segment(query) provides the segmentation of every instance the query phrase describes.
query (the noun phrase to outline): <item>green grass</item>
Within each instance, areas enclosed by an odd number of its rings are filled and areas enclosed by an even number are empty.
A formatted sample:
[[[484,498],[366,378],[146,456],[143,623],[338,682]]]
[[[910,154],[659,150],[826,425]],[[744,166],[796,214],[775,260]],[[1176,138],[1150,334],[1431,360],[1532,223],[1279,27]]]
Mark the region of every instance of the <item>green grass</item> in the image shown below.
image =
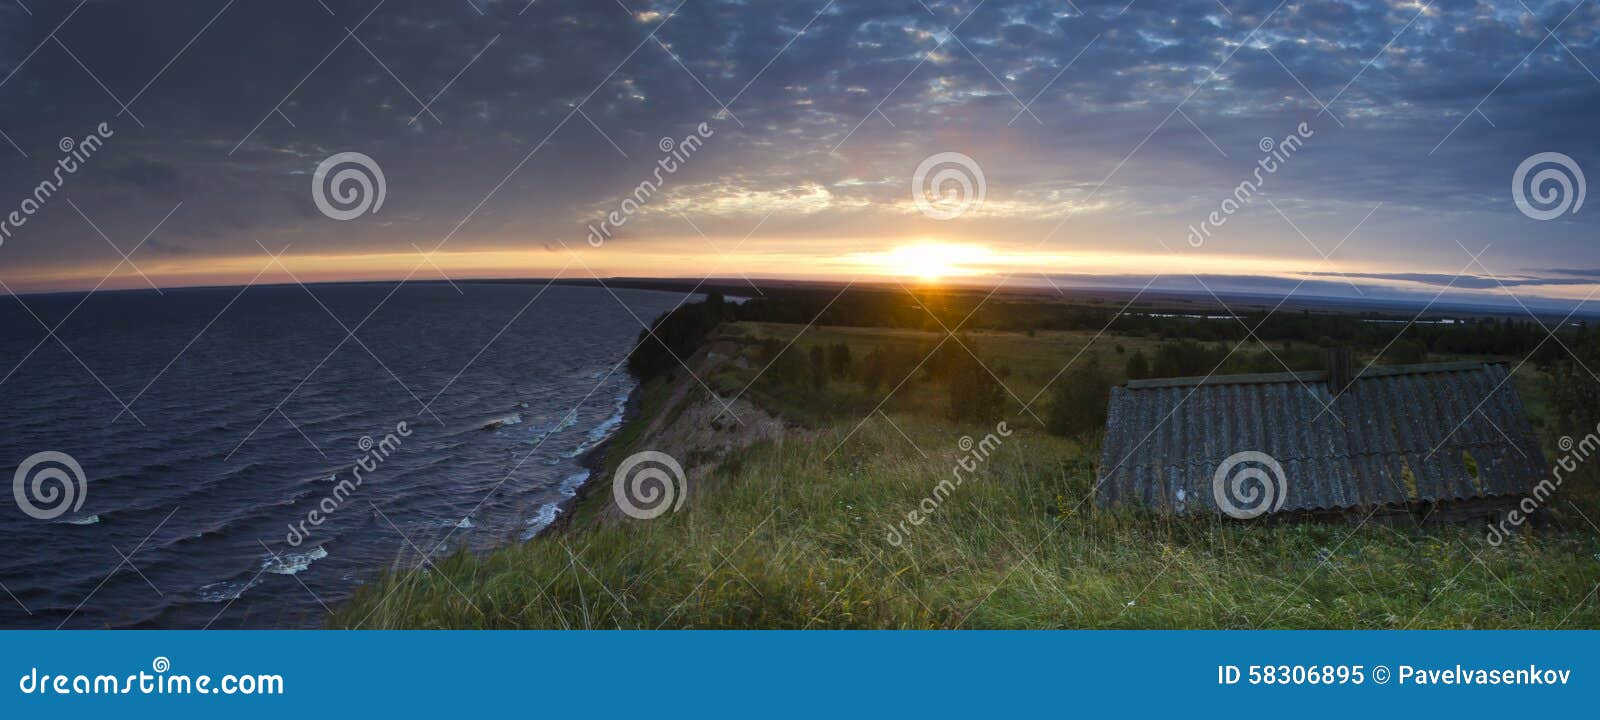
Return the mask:
[[[836,411],[818,428],[737,452],[679,512],[648,521],[601,522],[593,508],[610,500],[607,473],[566,531],[482,555],[458,554],[423,572],[394,572],[360,591],[333,619],[335,627],[472,628],[1542,628],[1600,627],[1600,541],[1592,531],[1551,527],[1492,547],[1477,527],[1447,526],[1419,529],[1381,524],[1239,522],[1098,511],[1088,502],[1098,450],[1092,443],[1046,435],[1030,421],[1012,420],[1016,432],[895,547],[885,538],[956,466],[961,436],[980,438],[992,427],[965,427],[945,421],[936,387],[915,381],[856,429],[862,415]],[[1019,375],[1033,375],[1031,356],[1047,357],[1088,340],[1067,332],[985,339],[987,348],[1013,342]],[[1576,512],[1597,519],[1593,475],[1564,488],[1560,522],[1582,525]],[[859,359],[871,343],[921,340],[852,329],[823,329],[800,342],[860,342]],[[788,399],[822,417],[853,389],[840,382],[818,397]],[[619,436],[612,461],[633,451],[647,414]],[[646,388],[645,413],[657,408],[668,386]],[[1093,350],[1110,354],[1116,341],[1135,348],[1138,338],[1103,338]],[[742,386],[758,367],[722,378],[730,387]]]

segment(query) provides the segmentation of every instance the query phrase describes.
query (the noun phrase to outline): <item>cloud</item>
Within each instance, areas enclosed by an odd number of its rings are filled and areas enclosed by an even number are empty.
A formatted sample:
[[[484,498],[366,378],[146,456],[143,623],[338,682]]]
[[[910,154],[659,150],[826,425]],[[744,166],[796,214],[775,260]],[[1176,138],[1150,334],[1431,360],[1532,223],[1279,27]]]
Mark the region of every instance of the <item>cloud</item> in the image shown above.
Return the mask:
[[[1518,276],[1514,277],[1488,277],[1468,274],[1452,275],[1425,273],[1351,273],[1311,272],[1306,274],[1310,276],[1355,278],[1413,283],[1467,289],[1491,289],[1503,287],[1572,286],[1585,286],[1594,284],[1593,277],[1600,277],[1600,273],[1584,278],[1562,278]]]
[[[1308,250],[1299,233],[1330,249],[1376,204],[1384,207],[1335,256],[1336,266],[1428,285],[1459,267],[1457,246],[1491,246],[1486,263],[1559,267],[1593,252],[1594,212],[1536,224],[1515,211],[1506,185],[1519,160],[1535,152],[1560,149],[1588,168],[1600,168],[1592,132],[1600,85],[1584,68],[1600,66],[1600,6],[1556,1],[1507,6],[1463,2],[1407,3],[1182,0],[1168,3],[819,0],[643,0],[632,3],[484,1],[471,5],[409,0],[263,4],[181,1],[154,3],[109,0],[85,4],[56,35],[78,60],[42,38],[72,11],[72,3],[0,5],[0,100],[9,109],[0,127],[21,151],[0,142],[0,198],[17,196],[49,172],[58,140],[106,120],[118,134],[86,170],[79,198],[115,236],[141,236],[179,199],[185,209],[150,247],[177,241],[195,255],[237,256],[295,241],[339,252],[385,251],[447,241],[452,248],[533,247],[581,236],[583,224],[649,176],[659,141],[709,121],[719,133],[645,213],[703,221],[775,214],[763,232],[814,233],[862,224],[893,242],[910,235],[984,236],[1023,245],[1045,240],[1159,253],[1253,170],[1262,137],[1281,137],[1303,121],[1318,133],[1267,189],[1296,227],[1256,202],[1214,244],[1235,253],[1288,257]],[[390,181],[384,216],[345,223],[327,221],[308,203],[309,172],[322,157],[350,149],[377,158]],[[910,202],[910,176],[922,157],[955,150],[979,160],[989,181],[987,203],[955,224],[920,223]],[[99,243],[70,213],[52,212],[5,246],[12,272],[77,260]],[[1533,289],[1562,284],[1550,279],[1508,280]]]

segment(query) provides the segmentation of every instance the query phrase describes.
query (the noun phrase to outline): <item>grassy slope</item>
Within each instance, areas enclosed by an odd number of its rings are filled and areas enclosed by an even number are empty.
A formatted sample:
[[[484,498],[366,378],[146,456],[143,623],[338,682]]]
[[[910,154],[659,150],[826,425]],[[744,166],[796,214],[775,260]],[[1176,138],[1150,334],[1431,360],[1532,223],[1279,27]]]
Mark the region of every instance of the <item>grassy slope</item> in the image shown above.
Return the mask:
[[[334,626],[579,628],[1036,627],[1201,628],[1600,627],[1600,601],[1591,593],[1600,574],[1595,533],[1555,529],[1491,548],[1476,528],[1450,527],[1416,530],[1369,523],[1356,532],[1343,524],[1278,524],[1166,519],[1098,512],[1081,502],[1091,490],[1096,447],[1044,434],[1031,419],[1011,422],[1019,430],[897,548],[886,543],[886,523],[899,521],[952,472],[962,435],[980,437],[991,428],[961,427],[942,419],[943,390],[914,380],[855,430],[874,401],[846,382],[817,394],[765,389],[766,401],[835,417],[818,429],[750,449],[717,472],[717,491],[696,496],[683,511],[646,522],[604,524],[593,521],[595,504],[610,502],[609,469],[637,443],[637,429],[669,390],[664,384],[646,388],[643,417],[621,435],[607,469],[565,532],[481,556],[456,555],[431,572],[392,575],[365,589],[334,618]],[[1025,401],[1091,336],[1086,333],[978,336],[985,355],[1003,356],[1015,372],[1008,382]],[[803,351],[813,342],[849,342],[857,359],[876,342],[922,343],[914,333],[821,328],[809,332],[793,349]],[[1576,503],[1563,520],[1581,526],[1580,511],[1598,519],[1592,476],[1567,491]],[[1105,337],[1094,345],[1109,367],[1121,367],[1115,343],[1131,350],[1149,341]],[[737,391],[756,372],[724,370],[710,383]],[[791,337],[798,327],[746,326],[743,334]],[[1523,387],[1538,404],[1537,382]]]

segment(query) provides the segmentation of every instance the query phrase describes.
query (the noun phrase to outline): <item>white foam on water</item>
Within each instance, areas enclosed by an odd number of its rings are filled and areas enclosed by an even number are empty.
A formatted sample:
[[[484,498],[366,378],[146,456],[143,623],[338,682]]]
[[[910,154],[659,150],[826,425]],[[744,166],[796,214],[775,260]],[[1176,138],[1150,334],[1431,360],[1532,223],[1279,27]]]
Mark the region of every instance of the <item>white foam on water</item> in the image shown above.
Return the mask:
[[[613,404],[614,412],[608,417],[589,431],[586,440],[563,456],[567,458],[577,458],[607,440],[620,428],[625,417],[625,409],[630,393],[626,391],[616,397]]]
[[[527,529],[521,534],[521,540],[526,541],[533,539],[543,530],[553,523],[561,510],[553,503],[546,503],[540,507],[535,517],[527,521]]]
[[[315,561],[328,557],[327,551],[320,545],[307,552],[295,554],[287,553],[279,555],[277,559],[269,557],[264,560],[264,568],[266,572],[284,575],[295,575],[305,570]]]
[[[573,427],[577,422],[577,412],[569,412],[557,425],[550,430],[547,434],[552,434],[560,432]]]
[[[531,540],[554,522],[561,511],[558,503],[547,503],[541,506],[534,517],[527,521],[527,528],[521,536],[522,541]],[[579,488],[588,480],[590,473],[587,469],[566,477],[556,488],[563,498],[570,498],[575,497]]]
[[[519,412],[507,415],[489,419],[483,423],[482,429],[487,430],[496,430],[503,427],[521,424],[523,421],[523,417]]]
[[[578,488],[586,482],[590,475],[589,470],[583,470],[564,479],[558,488],[562,495],[566,497],[574,497],[577,493]]]
[[[212,603],[230,602],[238,599],[249,589],[259,583],[259,575],[246,580],[232,581],[222,581],[202,586],[196,590],[197,597],[201,602]]]

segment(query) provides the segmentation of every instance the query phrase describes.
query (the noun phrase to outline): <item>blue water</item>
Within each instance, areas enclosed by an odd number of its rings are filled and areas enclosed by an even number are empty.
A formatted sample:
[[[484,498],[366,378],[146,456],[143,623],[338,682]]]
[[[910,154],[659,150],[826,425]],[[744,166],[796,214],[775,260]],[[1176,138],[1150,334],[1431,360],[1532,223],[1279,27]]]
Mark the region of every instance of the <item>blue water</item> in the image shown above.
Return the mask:
[[[544,526],[585,477],[579,456],[613,431],[632,380],[620,364],[646,323],[682,299],[670,293],[552,286],[539,295],[544,283],[459,285],[410,283],[256,287],[34,296],[0,300],[0,477],[9,481],[26,458],[44,451],[67,453],[81,466],[87,483],[82,507],[47,520],[30,517],[9,493],[0,498],[0,627],[301,627],[322,625],[328,609],[386,568],[410,569],[464,546],[476,551],[520,540]],[[365,458],[360,484],[354,484],[357,461]]]

